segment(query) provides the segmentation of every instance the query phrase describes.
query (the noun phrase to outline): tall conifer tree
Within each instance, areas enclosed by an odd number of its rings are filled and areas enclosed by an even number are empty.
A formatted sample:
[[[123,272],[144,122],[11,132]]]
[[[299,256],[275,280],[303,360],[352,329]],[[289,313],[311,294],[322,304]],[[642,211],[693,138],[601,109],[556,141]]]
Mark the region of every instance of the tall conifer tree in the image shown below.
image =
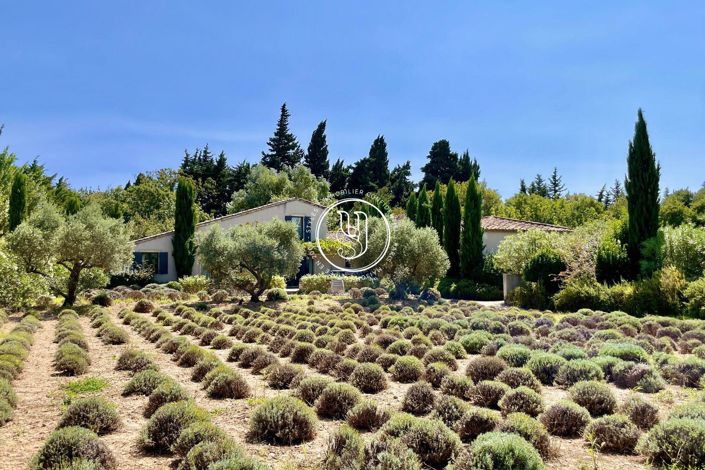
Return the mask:
[[[557,168],[554,167],[554,169],[549,179],[548,184],[548,194],[550,198],[556,200],[560,198],[565,190],[565,186],[562,181],[562,177],[558,173]]]
[[[389,185],[390,179],[389,161],[386,142],[383,135],[379,135],[373,142],[369,151],[368,158],[368,170],[370,171],[371,181],[375,186],[378,189]]]
[[[645,241],[657,235],[659,224],[659,190],[660,166],[657,162],[649,140],[646,123],[643,117],[642,110],[639,109],[633,140],[629,144],[628,161],[628,171],[625,183],[629,219],[628,224],[628,239],[627,248],[633,277],[639,274],[642,255],[641,248]]]
[[[442,184],[447,184],[452,177],[458,172],[458,157],[457,153],[451,151],[450,145],[447,140],[441,140],[434,143],[431,148],[427,157],[428,161],[422,168],[424,175],[422,182],[429,186],[434,186],[437,179],[440,179]]]
[[[464,278],[471,278],[482,269],[484,263],[483,250],[483,232],[481,224],[482,214],[482,197],[481,192],[476,180],[471,178],[468,183],[464,208],[463,219],[463,224],[460,243],[460,275]]]
[[[173,254],[176,272],[179,277],[191,275],[196,253],[195,236],[197,217],[195,199],[195,188],[193,183],[189,178],[181,177],[178,182],[176,190],[176,198],[175,217],[174,234],[172,238]]]
[[[443,197],[441,191],[441,184],[437,179],[432,200],[431,209],[432,226],[436,229],[439,237],[439,241],[443,243],[444,218],[443,209]]]
[[[261,163],[266,166],[277,171],[281,171],[286,167],[292,167],[300,163],[303,157],[303,152],[295,136],[289,131],[289,121],[290,115],[285,102],[281,107],[280,112],[280,116],[273,136],[268,141],[269,152],[262,152],[262,158]]]
[[[428,198],[427,190],[425,183],[421,189],[418,197],[417,204],[416,219],[415,219],[417,227],[430,227],[432,223],[431,214],[431,210]]]
[[[12,183],[9,202],[9,230],[12,231],[26,219],[28,213],[27,200],[27,176],[19,170],[15,175]]]
[[[416,220],[417,209],[418,203],[416,193],[412,192],[410,195],[406,205],[406,214],[409,219],[415,222]]]
[[[460,260],[459,255],[461,224],[461,208],[458,194],[457,194],[454,181],[450,179],[445,197],[444,214],[444,224],[443,244],[449,258],[450,264],[449,277],[457,277],[459,273]]]
[[[337,159],[333,165],[331,169],[329,179],[330,187],[330,191],[333,193],[344,190],[347,186],[347,181],[349,177],[350,172],[348,167],[344,163],[342,159]]]
[[[304,159],[304,163],[316,177],[328,178],[329,172],[328,150],[326,133],[326,120],[320,122],[312,134],[310,142]]]

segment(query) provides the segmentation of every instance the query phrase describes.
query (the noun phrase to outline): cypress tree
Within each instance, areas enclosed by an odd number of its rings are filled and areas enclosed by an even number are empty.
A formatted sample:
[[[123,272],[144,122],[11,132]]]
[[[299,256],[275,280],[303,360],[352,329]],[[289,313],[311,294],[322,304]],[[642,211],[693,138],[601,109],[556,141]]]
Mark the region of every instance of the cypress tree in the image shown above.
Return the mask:
[[[479,164],[476,159],[470,159],[469,151],[467,149],[460,157],[458,164],[458,171],[456,175],[457,181],[462,182],[467,181],[473,177],[479,181],[480,173],[480,168]]]
[[[445,197],[444,218],[444,233],[443,244],[449,258],[450,264],[449,277],[458,277],[460,262],[459,254],[461,223],[461,208],[458,194],[457,194],[454,181],[450,179]]]
[[[373,142],[369,151],[368,158],[368,169],[370,173],[371,182],[375,185],[376,190],[389,185],[390,179],[389,161],[386,142],[383,135],[379,135]]]
[[[9,230],[12,231],[26,219],[28,213],[27,202],[27,176],[21,172],[17,172],[12,182],[9,204]]]
[[[289,119],[290,115],[287,108],[286,103],[281,105],[280,116],[273,136],[268,141],[269,152],[262,152],[262,156],[261,163],[266,166],[277,171],[281,171],[286,167],[292,167],[300,163],[303,157],[303,152],[300,147],[295,136],[289,131]]]
[[[411,165],[410,161],[406,161],[404,164],[396,166],[390,173],[390,191],[392,195],[392,204],[395,206],[401,206],[405,200],[407,200],[413,192],[415,185],[411,180]]]
[[[436,229],[439,237],[439,241],[443,243],[444,216],[443,211],[443,197],[441,193],[441,186],[439,181],[437,179],[432,200],[431,209],[432,226]]]
[[[524,178],[520,179],[520,184],[519,193],[523,194],[527,194],[528,192],[526,184]]]
[[[484,262],[483,251],[483,231],[481,226],[482,210],[482,196],[478,185],[476,179],[470,179],[468,184],[463,215],[463,223],[460,244],[460,275],[464,278],[470,278],[481,270]]]
[[[646,125],[641,109],[639,109],[633,140],[629,144],[629,148],[627,161],[628,171],[624,186],[626,190],[628,213],[628,235],[627,250],[630,262],[632,275],[636,276],[639,272],[642,255],[641,251],[642,245],[645,241],[657,235],[659,224],[659,189],[660,167],[650,144]]]
[[[416,219],[415,219],[417,227],[427,227],[431,226],[431,211],[425,183],[420,190],[417,202]]]
[[[326,120],[320,122],[312,134],[304,160],[304,164],[308,167],[315,176],[320,177],[327,178],[329,174],[329,169],[328,150],[326,133]]]
[[[417,207],[418,203],[416,193],[412,192],[410,195],[406,205],[406,214],[409,219],[415,222],[416,221]]]
[[[196,253],[195,238],[195,232],[197,220],[195,198],[195,188],[193,182],[186,177],[179,178],[176,190],[176,201],[174,234],[172,238],[173,256],[178,277],[191,275]]]

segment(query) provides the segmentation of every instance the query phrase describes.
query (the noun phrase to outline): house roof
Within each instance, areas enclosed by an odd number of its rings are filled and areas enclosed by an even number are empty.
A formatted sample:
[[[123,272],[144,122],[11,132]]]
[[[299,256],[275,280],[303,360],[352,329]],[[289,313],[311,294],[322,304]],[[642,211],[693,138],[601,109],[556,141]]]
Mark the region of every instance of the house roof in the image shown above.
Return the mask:
[[[571,228],[544,223],[530,221],[526,221],[494,216],[487,216],[482,218],[482,228],[487,231],[515,231],[536,230],[540,230],[552,232],[570,232]]]
[[[197,229],[214,223],[219,222],[247,214],[256,212],[268,208],[276,206],[293,201],[299,201],[322,208],[327,207],[322,205],[302,198],[295,197],[272,202],[253,208],[244,210],[236,213],[230,214],[209,220],[201,222],[196,225]],[[135,243],[161,237],[165,235],[171,234],[175,231],[171,230],[134,240]]]

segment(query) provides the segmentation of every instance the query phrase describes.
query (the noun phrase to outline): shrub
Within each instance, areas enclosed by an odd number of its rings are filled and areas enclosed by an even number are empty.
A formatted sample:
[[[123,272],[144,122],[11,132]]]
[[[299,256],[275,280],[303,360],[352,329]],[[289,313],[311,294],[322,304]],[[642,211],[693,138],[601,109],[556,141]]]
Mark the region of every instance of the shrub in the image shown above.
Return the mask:
[[[312,409],[298,399],[287,396],[280,396],[268,400],[254,410],[251,416],[249,425],[248,438],[254,441],[290,445],[312,440],[316,433],[316,416]]]
[[[17,397],[13,389],[11,384],[8,380],[0,378],[0,401],[6,402],[9,406],[14,408],[17,403]]]
[[[317,412],[320,417],[335,419],[344,419],[346,415],[361,399],[361,394],[356,388],[348,384],[336,383],[330,383],[322,392],[314,404]]]
[[[591,361],[586,359],[575,359],[567,362],[561,366],[555,379],[556,383],[564,387],[569,387],[578,382],[583,381],[591,381],[589,380],[599,381],[604,379],[604,374],[602,370],[598,365]]]
[[[535,352],[527,362],[526,366],[543,385],[552,385],[561,367],[567,362],[566,359],[556,354],[543,352]]]
[[[180,434],[171,449],[172,451],[181,456],[186,456],[192,448],[201,442],[208,441],[218,441],[229,440],[229,435],[209,421],[197,421],[184,429]]]
[[[578,382],[569,389],[568,393],[571,400],[581,406],[587,409],[591,416],[595,417],[613,413],[617,406],[617,402],[615,397],[609,386],[603,383],[595,381],[586,381],[582,382]]]
[[[535,419],[524,413],[512,413],[507,416],[505,420],[500,426],[500,431],[510,433],[514,433],[519,435],[525,439],[536,448],[541,456],[546,457],[550,456],[551,452],[551,444],[549,435],[543,424]]]
[[[387,388],[387,383],[386,376],[383,369],[379,365],[371,363],[363,363],[356,366],[350,378],[350,383],[365,393],[377,393]]]
[[[555,294],[560,289],[560,281],[559,274],[568,268],[562,258],[554,251],[549,249],[541,252],[532,257],[526,264],[523,271],[523,278],[527,281],[536,282],[542,285],[549,296]]]
[[[134,311],[140,313],[148,313],[152,312],[155,308],[155,306],[150,300],[144,299],[142,299],[137,301],[137,302],[133,308]]]
[[[454,428],[463,442],[471,442],[481,434],[493,431],[499,424],[501,420],[501,416],[499,412],[478,407],[472,407],[466,410],[459,420],[455,424]]]
[[[363,463],[365,469],[406,470],[422,470],[422,466],[416,454],[398,439],[390,438],[384,436],[381,438],[375,438],[364,449]]]
[[[418,382],[409,387],[402,401],[402,410],[417,415],[423,415],[429,413],[433,408],[435,400],[435,397],[432,386],[426,382]]]
[[[522,368],[512,367],[501,372],[496,378],[497,381],[507,384],[511,388],[516,388],[520,386],[525,386],[539,393],[541,390],[541,384],[528,368]]]
[[[315,402],[322,393],[325,388],[333,382],[333,380],[327,377],[321,376],[308,376],[310,377],[305,377],[299,382],[296,393],[299,398],[309,405],[314,405]]]
[[[70,404],[59,422],[58,427],[62,428],[74,426],[78,426],[89,429],[99,435],[106,434],[116,430],[120,424],[120,420],[116,410],[115,405],[100,397],[89,397],[87,398],[79,399]]]
[[[47,469],[62,468],[63,465],[75,463],[79,461],[93,461],[97,467],[106,470],[111,470],[117,468],[117,462],[109,449],[98,437],[93,431],[80,427],[66,427],[53,432],[32,460],[30,467],[34,469]]]
[[[265,294],[267,301],[288,301],[289,297],[285,289],[281,288],[273,288],[267,290]]]
[[[638,448],[639,453],[646,456],[650,464],[672,468],[703,468],[705,464],[705,448],[702,443],[705,442],[705,421],[699,419],[683,418],[675,418],[656,425],[651,430],[639,443]]]
[[[451,369],[445,364],[441,362],[435,362],[437,363],[432,363],[427,366],[424,373],[424,378],[435,388],[441,387],[440,386],[442,379],[451,373]]]
[[[185,468],[199,470],[207,470],[211,464],[224,459],[234,458],[242,455],[242,451],[232,440],[216,440],[214,441],[203,441],[197,444],[190,450],[181,463],[180,468]]]
[[[87,352],[83,349],[75,344],[70,343],[66,343],[59,346],[55,355],[54,362],[54,366],[57,371],[70,376],[80,375],[86,372],[90,363],[90,362]]]
[[[236,456],[234,457],[230,457],[213,463],[208,466],[208,470],[268,470],[271,468],[267,465],[263,464],[256,460],[245,456]]]
[[[629,343],[604,343],[599,350],[599,355],[616,357],[625,361],[640,362],[648,362],[648,354],[642,347]]]
[[[250,387],[242,376],[232,369],[226,369],[218,368],[210,378],[206,388],[207,395],[211,398],[222,399],[226,398],[235,399],[247,398],[250,394]]]
[[[621,407],[621,412],[627,416],[638,427],[643,430],[648,430],[650,429],[659,422],[658,412],[658,408],[636,395],[630,395],[623,403]]]
[[[456,397],[442,395],[435,401],[434,408],[433,417],[441,420],[443,423],[452,428],[458,420],[462,417],[464,413],[469,407],[467,403]]]
[[[623,361],[614,366],[612,370],[612,377],[616,386],[623,388],[635,388],[645,393],[655,393],[661,390],[665,387],[665,383],[659,374],[648,365],[646,364]]]
[[[508,385],[500,382],[486,380],[477,384],[471,392],[470,399],[475,405],[490,408],[498,408],[499,402],[510,389]]]
[[[486,380],[494,380],[498,374],[508,367],[505,361],[498,357],[490,356],[482,356],[474,359],[469,363],[466,369],[466,374],[476,383]]]
[[[0,425],[2,425],[8,421],[9,421],[12,416],[13,411],[13,407],[9,403],[3,399],[0,399]]]
[[[474,384],[471,379],[466,377],[450,374],[443,377],[440,387],[440,391],[444,394],[464,399],[468,397]]]
[[[699,318],[705,318],[705,277],[701,277],[701,278],[690,283],[684,292],[684,296],[688,299],[687,306],[688,313],[694,317]]]
[[[291,364],[277,364],[268,369],[266,376],[267,383],[271,388],[280,390],[289,388],[294,380],[303,376],[303,368]]]
[[[191,294],[195,294],[201,291],[207,290],[210,284],[210,280],[206,276],[200,275],[196,275],[194,276],[187,276],[180,278],[178,282],[179,282],[182,288],[183,292]]]
[[[520,367],[524,366],[531,356],[531,350],[525,346],[514,344],[508,344],[501,347],[497,352],[496,356],[506,362],[510,367]]]
[[[147,405],[144,412],[144,417],[150,417],[162,406],[167,403],[171,403],[189,399],[190,398],[188,394],[181,385],[172,380],[168,380],[156,388],[149,396]]]
[[[567,400],[563,400],[549,407],[539,418],[550,434],[562,437],[576,437],[582,434],[585,428],[589,424],[591,417],[587,409],[577,404]]]
[[[524,386],[519,387],[508,391],[504,395],[498,404],[500,409],[505,416],[510,413],[519,412],[525,413],[533,417],[538,416],[543,410],[543,402],[541,396],[533,390]]]
[[[327,470],[334,470],[346,468],[358,468],[363,457],[364,443],[358,432],[348,426],[343,425],[330,437],[325,454],[323,464],[323,468]]]
[[[369,400],[364,400],[353,407],[348,413],[346,419],[347,423],[354,428],[360,430],[373,431],[379,428],[388,421],[390,414],[386,409],[380,407],[376,402]]]
[[[457,435],[452,432],[442,421],[418,418],[403,414],[399,414],[392,417],[381,429],[382,434],[395,438],[399,438],[401,442],[414,451],[422,462],[428,466],[436,468],[445,466],[453,455],[460,449],[461,443]]]
[[[673,410],[669,415],[669,419],[678,418],[682,418],[701,419],[705,420],[705,403],[699,402],[693,402],[680,405]]]
[[[481,435],[474,441],[470,448],[468,457],[459,459],[454,470],[485,470],[508,469],[537,470],[545,470],[541,457],[536,449],[522,437],[516,434],[500,432],[490,432]]]
[[[583,308],[588,308],[594,310],[600,310],[607,311],[611,310],[610,289],[605,285],[595,282],[573,281],[566,284],[553,298],[556,309],[560,311],[573,312]]]
[[[194,423],[207,420],[208,414],[206,411],[196,407],[192,402],[186,400],[166,404],[159,408],[155,412],[150,418],[142,431],[140,438],[140,443],[143,448],[150,451],[159,452],[168,452],[175,443],[183,430]]]
[[[639,436],[639,430],[626,416],[618,414],[600,417],[591,422],[587,427],[585,431],[585,439],[595,447],[601,451],[620,453],[632,453],[637,443]]]
[[[414,382],[422,376],[424,372],[423,363],[418,358],[411,356],[401,356],[396,361],[389,371],[391,374],[393,380],[403,383],[409,383]]]
[[[126,370],[134,373],[150,369],[157,369],[156,365],[152,359],[144,352],[136,349],[126,349],[118,358],[115,370]]]

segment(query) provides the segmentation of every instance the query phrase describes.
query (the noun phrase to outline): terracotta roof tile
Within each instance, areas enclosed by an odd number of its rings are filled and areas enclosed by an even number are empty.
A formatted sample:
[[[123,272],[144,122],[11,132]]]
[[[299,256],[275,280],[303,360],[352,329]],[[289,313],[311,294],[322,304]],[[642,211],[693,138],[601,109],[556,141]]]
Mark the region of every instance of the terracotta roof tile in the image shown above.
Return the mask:
[[[572,230],[566,227],[544,223],[529,221],[525,221],[507,218],[492,216],[487,216],[482,218],[482,226],[485,231],[513,231],[540,230],[554,232],[568,232]]]

